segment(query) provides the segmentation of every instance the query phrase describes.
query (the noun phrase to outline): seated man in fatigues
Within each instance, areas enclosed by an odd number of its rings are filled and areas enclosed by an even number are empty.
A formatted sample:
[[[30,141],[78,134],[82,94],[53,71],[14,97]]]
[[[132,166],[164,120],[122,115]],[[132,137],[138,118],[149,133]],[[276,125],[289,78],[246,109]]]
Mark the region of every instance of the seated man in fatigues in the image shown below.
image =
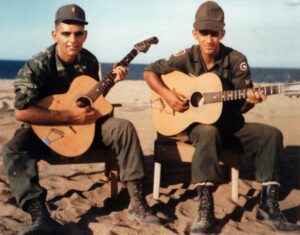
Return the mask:
[[[222,181],[219,160],[222,143],[229,135],[234,135],[242,144],[246,155],[255,156],[256,178],[262,185],[261,199],[257,214],[257,219],[271,225],[278,231],[294,231],[299,228],[294,224],[289,223],[279,208],[278,199],[278,194],[280,186],[280,172],[281,166],[280,159],[283,153],[283,142],[282,133],[277,129],[267,125],[255,123],[245,123],[242,113],[246,112],[256,104],[266,99],[265,95],[255,90],[250,90],[243,102],[237,101],[225,102],[220,119],[212,125],[198,124],[193,124],[186,130],[190,140],[195,147],[195,151],[192,161],[192,182],[198,186],[199,204],[194,222],[191,228],[191,234],[212,233],[215,220],[214,211],[213,191],[218,182]],[[224,45],[220,42],[225,35],[224,12],[218,4],[212,1],[208,1],[199,6],[195,16],[194,28],[192,33],[198,44],[173,55],[167,59],[161,59],[151,64],[145,69],[144,77],[150,88],[160,95],[175,112],[184,112],[190,107],[186,97],[180,93],[180,88],[176,90],[169,89],[160,76],[173,71],[178,71],[196,77],[209,71],[218,75],[225,90],[252,88],[250,72],[246,57],[241,53]]]
[[[52,234],[58,234],[61,229],[61,225],[51,217],[45,203],[47,191],[39,183],[39,178],[37,166],[37,161],[51,150],[35,135],[30,124],[43,125],[68,125],[89,123],[96,118],[96,112],[90,107],[80,107],[75,104],[69,110],[61,111],[49,110],[36,105],[42,98],[56,94],[67,92],[73,79],[81,75],[87,75],[99,81],[98,69],[99,64],[95,56],[90,52],[82,47],[87,37],[85,13],[82,8],[74,4],[61,6],[57,11],[55,18],[55,28],[52,34],[55,43],[27,62],[19,72],[14,83],[15,91],[15,119],[24,123],[21,128],[17,130],[13,138],[4,146],[3,151],[4,166],[12,189],[19,206],[31,215],[33,225],[23,230],[19,234],[37,234],[41,235]],[[98,120],[96,124],[96,133],[93,146],[99,146],[103,144],[115,151],[120,169],[120,180],[126,183],[130,198],[130,204],[128,209],[129,219],[137,220],[140,224],[160,224],[161,220],[155,216],[148,206],[143,196],[143,189],[142,180],[144,176],[144,170],[143,155],[137,134],[132,124],[128,121],[107,116]],[[112,70],[116,75],[115,81],[123,80],[127,73],[127,68],[118,66]]]

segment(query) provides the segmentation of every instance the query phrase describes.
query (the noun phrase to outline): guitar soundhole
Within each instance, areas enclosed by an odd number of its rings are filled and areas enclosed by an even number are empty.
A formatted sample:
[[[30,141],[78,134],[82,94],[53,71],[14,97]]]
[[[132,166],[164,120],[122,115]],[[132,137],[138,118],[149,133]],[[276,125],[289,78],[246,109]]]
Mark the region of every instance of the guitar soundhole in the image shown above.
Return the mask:
[[[198,107],[201,106],[202,102],[201,102],[203,97],[201,93],[199,92],[194,92],[191,97],[191,101],[190,101],[192,106],[194,107]]]
[[[76,101],[78,106],[80,107],[84,107],[91,106],[92,104],[91,100],[89,98],[85,97],[81,97],[76,100],[78,101]]]

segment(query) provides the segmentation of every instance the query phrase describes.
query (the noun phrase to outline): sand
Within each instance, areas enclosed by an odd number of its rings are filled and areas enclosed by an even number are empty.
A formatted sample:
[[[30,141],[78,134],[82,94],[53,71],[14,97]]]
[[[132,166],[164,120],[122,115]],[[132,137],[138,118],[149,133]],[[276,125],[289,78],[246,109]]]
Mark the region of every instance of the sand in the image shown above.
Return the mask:
[[[77,235],[153,235],[162,235],[188,234],[198,205],[195,187],[189,183],[189,166],[175,165],[170,164],[166,169],[161,188],[161,195],[158,201],[152,199],[153,167],[153,145],[156,135],[151,119],[150,98],[150,91],[144,81],[124,81],[117,84],[108,94],[107,99],[113,103],[121,103],[122,107],[115,108],[115,116],[127,119],[134,123],[141,141],[147,168],[145,182],[145,192],[148,203],[159,215],[166,214],[170,220],[163,226],[143,226],[127,220],[128,195],[122,184],[118,182],[120,191],[116,200],[110,199],[110,184],[104,178],[104,163],[76,165],[47,165],[40,169],[41,184],[48,189],[47,201],[52,217],[64,224],[68,234]],[[280,196],[280,206],[283,212],[290,221],[300,225],[300,100],[278,95],[268,97],[267,101],[258,105],[245,116],[247,121],[264,123],[272,125],[281,130],[284,136],[285,155],[283,159],[284,179]],[[251,172],[241,172],[242,176],[239,182],[239,190],[240,194],[238,203],[232,202],[230,194],[230,183],[226,182],[220,185],[214,193],[215,209],[217,223],[214,233],[219,234],[281,234],[285,233],[275,233],[270,227],[261,224],[255,220],[256,207],[259,202],[259,195],[260,185],[251,178]],[[30,216],[19,209],[17,205],[4,172],[1,152],[0,169],[0,234],[4,235],[13,234],[30,223]],[[4,145],[12,136],[15,130],[20,125],[13,118],[13,92],[12,81],[6,80],[1,80],[0,93],[0,151]]]

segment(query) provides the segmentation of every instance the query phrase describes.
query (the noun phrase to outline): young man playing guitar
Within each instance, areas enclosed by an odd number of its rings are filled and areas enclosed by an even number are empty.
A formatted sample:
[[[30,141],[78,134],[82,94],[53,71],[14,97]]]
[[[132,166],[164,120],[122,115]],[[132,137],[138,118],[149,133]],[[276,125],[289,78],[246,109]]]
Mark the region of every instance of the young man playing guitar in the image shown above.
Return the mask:
[[[22,128],[18,129],[15,135],[3,148],[4,165],[11,186],[20,207],[31,215],[33,225],[20,232],[20,234],[57,234],[61,226],[58,222],[51,218],[45,203],[46,195],[46,189],[40,186],[38,177],[37,162],[43,155],[49,152],[48,146],[39,139],[30,125],[83,125],[96,121],[98,113],[91,107],[74,102],[73,106],[65,110],[51,110],[38,105],[39,101],[46,97],[67,92],[73,80],[80,75],[86,75],[95,80],[99,80],[98,70],[99,64],[95,56],[82,47],[87,37],[85,13],[82,8],[74,4],[61,6],[57,11],[55,19],[55,28],[51,35],[56,43],[27,62],[18,74],[14,84],[15,88],[15,116],[18,121],[24,122]],[[108,115],[97,120],[96,127],[96,133],[93,146],[100,146],[104,144],[115,151],[120,168],[120,180],[126,183],[130,198],[128,213],[131,218],[143,224],[161,224],[160,219],[154,215],[148,207],[143,195],[142,179],[144,175],[143,155],[137,134],[133,126],[129,121],[115,118]],[[128,70],[122,66],[116,66],[113,70],[115,77],[114,82],[124,79]]]
[[[180,87],[184,87],[183,81],[177,89],[170,89],[164,81],[164,75],[174,71],[180,71],[192,77],[196,77],[207,72],[212,72],[219,76],[224,90],[251,88],[242,101],[236,101],[224,102],[222,112],[219,119],[214,124],[192,124],[186,130],[191,142],[196,147],[192,162],[192,183],[196,184],[199,196],[200,205],[196,213],[196,217],[191,228],[191,234],[199,234],[212,232],[215,219],[214,212],[213,189],[221,180],[221,171],[219,163],[219,157],[221,146],[227,136],[232,135],[239,139],[246,155],[255,156],[256,178],[262,185],[261,201],[258,209],[257,218],[272,224],[276,230],[289,231],[296,229],[295,225],[288,223],[285,217],[279,209],[278,198],[278,192],[280,184],[280,159],[283,153],[283,140],[281,132],[273,127],[267,125],[255,123],[245,123],[242,114],[266,99],[266,95],[255,90],[251,81],[250,70],[245,56],[239,52],[223,45],[221,41],[225,34],[224,14],[222,8],[215,2],[209,1],[202,4],[196,12],[194,26],[192,33],[198,44],[177,53],[166,59],[159,60],[151,64],[145,69],[144,78],[152,90],[161,97],[162,106],[170,106],[170,117],[178,116],[191,108],[191,99],[180,92]],[[172,81],[176,84],[176,75]]]

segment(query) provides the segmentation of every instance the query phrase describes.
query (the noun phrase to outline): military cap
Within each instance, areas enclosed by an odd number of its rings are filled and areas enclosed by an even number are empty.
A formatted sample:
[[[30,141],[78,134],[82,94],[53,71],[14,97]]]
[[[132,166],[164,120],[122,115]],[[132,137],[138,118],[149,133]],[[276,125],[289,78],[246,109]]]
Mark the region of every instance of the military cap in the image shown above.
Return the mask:
[[[80,23],[85,25],[88,24],[88,23],[85,18],[85,13],[83,9],[77,5],[75,4],[69,4],[61,7],[57,10],[55,17],[55,23],[63,22],[66,23],[71,22],[75,22]]]
[[[211,1],[207,1],[200,5],[196,13],[195,17],[194,28],[197,30],[211,30],[218,31],[223,29],[225,25],[224,20],[224,13],[221,7],[215,2]]]

